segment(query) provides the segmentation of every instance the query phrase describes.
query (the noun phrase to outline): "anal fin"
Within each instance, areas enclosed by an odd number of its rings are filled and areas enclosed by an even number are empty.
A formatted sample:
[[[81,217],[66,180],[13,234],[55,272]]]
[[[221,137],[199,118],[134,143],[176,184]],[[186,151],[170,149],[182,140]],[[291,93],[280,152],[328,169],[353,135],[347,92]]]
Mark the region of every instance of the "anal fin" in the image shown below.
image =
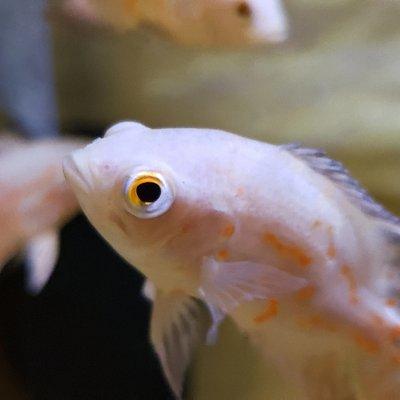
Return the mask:
[[[209,322],[206,309],[200,301],[179,291],[168,293],[163,293],[159,290],[153,300],[153,307],[151,321],[151,340],[158,356],[165,375],[174,393],[179,400],[181,398],[183,385],[186,371],[194,352],[199,345],[204,342]]]

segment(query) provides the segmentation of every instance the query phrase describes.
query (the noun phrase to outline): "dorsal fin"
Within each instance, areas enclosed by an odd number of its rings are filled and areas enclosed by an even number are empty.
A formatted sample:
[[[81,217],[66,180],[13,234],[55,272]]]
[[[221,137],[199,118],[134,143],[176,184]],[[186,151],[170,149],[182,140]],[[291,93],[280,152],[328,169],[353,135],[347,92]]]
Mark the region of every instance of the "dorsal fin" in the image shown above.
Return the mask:
[[[328,157],[324,151],[320,149],[303,147],[300,143],[290,143],[279,147],[289,152],[296,157],[304,161],[313,170],[325,176],[339,187],[343,191],[353,204],[357,205],[363,212],[375,218],[378,218],[390,224],[400,225],[400,219],[391,213],[373,199],[365,189],[360,184],[357,180],[352,177],[347,169],[339,162]]]

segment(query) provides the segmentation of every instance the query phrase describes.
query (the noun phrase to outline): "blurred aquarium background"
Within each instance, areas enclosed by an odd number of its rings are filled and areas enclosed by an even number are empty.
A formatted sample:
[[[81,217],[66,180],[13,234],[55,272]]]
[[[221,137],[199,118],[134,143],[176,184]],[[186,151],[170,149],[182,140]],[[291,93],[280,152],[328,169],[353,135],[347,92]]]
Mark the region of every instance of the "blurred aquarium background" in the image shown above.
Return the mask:
[[[181,46],[153,29],[137,29],[121,32],[77,18],[60,11],[61,2],[32,0],[0,0],[0,128],[32,138],[69,134],[85,137],[98,137],[114,122],[129,119],[138,120],[150,126],[187,126],[219,128],[274,143],[298,141],[325,148],[330,155],[342,161],[369,190],[393,212],[400,210],[400,0],[283,0],[290,27],[288,39],[283,43],[259,46]],[[0,276],[0,399],[74,400],[107,399],[172,399],[148,340],[149,305],[140,295],[142,278],[116,255],[93,230],[82,216],[77,216],[62,229],[60,258],[55,271],[41,294],[35,297],[26,293],[23,282],[24,268],[18,261],[6,267]],[[276,374],[230,323],[225,322],[217,346],[202,348],[189,375],[186,398],[200,400],[230,400],[295,399]]]

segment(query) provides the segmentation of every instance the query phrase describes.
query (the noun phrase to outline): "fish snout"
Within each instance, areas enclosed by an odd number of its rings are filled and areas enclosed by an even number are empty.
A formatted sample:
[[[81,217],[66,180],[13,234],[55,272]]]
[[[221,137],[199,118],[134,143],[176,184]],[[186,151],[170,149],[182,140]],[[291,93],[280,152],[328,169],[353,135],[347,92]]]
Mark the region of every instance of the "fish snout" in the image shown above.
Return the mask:
[[[87,164],[85,170],[85,164],[79,154],[79,150],[67,156],[63,160],[63,169],[65,178],[75,192],[78,191],[82,192],[87,193],[91,190],[91,184],[89,176],[88,178]]]

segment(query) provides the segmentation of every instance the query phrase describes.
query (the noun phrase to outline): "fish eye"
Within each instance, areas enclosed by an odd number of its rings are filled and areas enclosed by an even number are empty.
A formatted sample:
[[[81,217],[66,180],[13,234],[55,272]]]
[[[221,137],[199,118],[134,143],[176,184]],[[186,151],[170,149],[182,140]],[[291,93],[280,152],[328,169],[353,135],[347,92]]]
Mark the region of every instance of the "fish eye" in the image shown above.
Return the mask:
[[[157,182],[147,181],[149,182],[144,182],[139,184],[136,188],[136,196],[142,203],[147,205],[153,203],[158,200],[161,194],[161,188],[159,183]]]
[[[160,215],[166,212],[172,204],[174,199],[174,195],[171,187],[165,178],[160,173],[152,171],[141,171],[129,176],[126,180],[124,188],[124,193],[127,206],[129,212],[139,218],[152,218]]]
[[[236,7],[237,14],[242,17],[247,18],[251,17],[252,13],[251,7],[249,5],[246,1],[242,1],[238,3]]]

